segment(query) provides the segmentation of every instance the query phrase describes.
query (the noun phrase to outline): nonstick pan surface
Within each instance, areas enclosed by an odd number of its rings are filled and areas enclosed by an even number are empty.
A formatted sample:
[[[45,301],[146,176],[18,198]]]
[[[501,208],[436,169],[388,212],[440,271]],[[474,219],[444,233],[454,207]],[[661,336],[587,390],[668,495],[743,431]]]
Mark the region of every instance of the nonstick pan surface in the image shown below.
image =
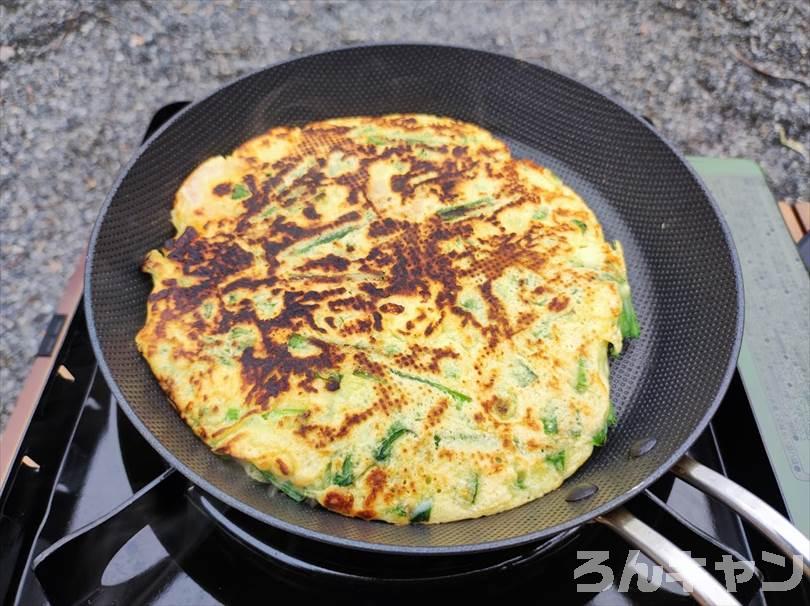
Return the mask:
[[[86,272],[86,306],[92,340],[104,374],[122,408],[154,448],[189,479],[224,502],[268,524],[304,536],[339,545],[394,553],[451,554],[495,549],[536,541],[580,524],[623,503],[667,471],[706,426],[728,385],[739,349],[743,321],[741,275],[729,232],[704,186],[681,156],[639,117],[585,85],[538,66],[483,51],[431,45],[382,45],[345,49],[292,60],[246,76],[185,109],[151,137],[122,172],[104,206],[92,236]],[[175,191],[187,175],[208,156],[226,154],[246,140],[274,126],[296,124],[339,116],[388,114],[395,112],[417,112],[449,116],[478,124],[507,141],[517,156],[530,158],[551,168],[586,200],[600,220],[608,237],[622,241],[642,333],[611,366],[611,387],[619,421],[605,445],[558,490],[516,509],[485,518],[437,525],[397,526],[346,518],[323,509],[299,504],[249,479],[241,469],[213,454],[179,418],[134,345],[134,336],[143,324],[151,280],[138,269],[146,253],[173,236],[169,215]],[[599,488],[594,497],[574,503],[565,500],[573,487],[590,484]],[[654,438],[657,446],[642,458],[629,456],[634,442]]]

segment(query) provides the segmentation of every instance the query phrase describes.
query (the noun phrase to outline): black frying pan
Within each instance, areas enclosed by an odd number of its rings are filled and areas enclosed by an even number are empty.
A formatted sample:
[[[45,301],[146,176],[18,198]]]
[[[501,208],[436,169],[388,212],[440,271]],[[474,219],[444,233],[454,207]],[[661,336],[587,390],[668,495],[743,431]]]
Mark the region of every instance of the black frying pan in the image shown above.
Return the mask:
[[[149,139],[123,171],[106,202],[92,237],[86,272],[86,306],[92,340],[104,374],[123,409],[152,446],[190,480],[228,504],[272,526],[331,544],[395,553],[444,554],[490,550],[535,541],[596,518],[628,531],[615,509],[675,465],[709,421],[729,384],[740,345],[743,319],[741,274],[729,233],[709,194],[681,155],[632,112],[582,84],[538,66],[482,51],[429,45],[384,45],[340,50],[292,60],[242,78],[185,109]],[[623,243],[642,334],[611,367],[611,386],[620,421],[607,442],[563,487],[525,506],[486,518],[438,525],[402,527],[351,519],[275,495],[212,453],[179,418],[134,346],[134,336],[143,324],[150,281],[138,268],[146,253],[172,236],[169,214],[174,194],[183,180],[204,158],[229,152],[244,141],[276,125],[300,124],[329,117],[415,111],[450,116],[481,125],[509,143],[514,153],[550,167],[585,198],[603,224],[607,236]],[[642,444],[654,447],[641,457],[630,454]],[[584,494],[599,489],[588,498],[571,502],[572,494]]]

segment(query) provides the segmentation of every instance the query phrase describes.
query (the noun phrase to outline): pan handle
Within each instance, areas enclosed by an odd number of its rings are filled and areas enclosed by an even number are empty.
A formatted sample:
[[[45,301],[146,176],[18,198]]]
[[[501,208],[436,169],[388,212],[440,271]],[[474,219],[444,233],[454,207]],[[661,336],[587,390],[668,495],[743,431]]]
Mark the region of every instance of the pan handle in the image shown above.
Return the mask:
[[[739,601],[734,598],[712,575],[702,568],[687,554],[667,539],[624,508],[620,507],[598,517],[594,520],[608,527],[660,565],[669,573],[677,574],[679,582],[688,593],[699,603],[705,606],[741,606]]]
[[[671,469],[678,477],[729,506],[766,536],[789,558],[801,556],[804,574],[810,578],[810,540],[788,520],[764,501],[746,489],[685,454]]]

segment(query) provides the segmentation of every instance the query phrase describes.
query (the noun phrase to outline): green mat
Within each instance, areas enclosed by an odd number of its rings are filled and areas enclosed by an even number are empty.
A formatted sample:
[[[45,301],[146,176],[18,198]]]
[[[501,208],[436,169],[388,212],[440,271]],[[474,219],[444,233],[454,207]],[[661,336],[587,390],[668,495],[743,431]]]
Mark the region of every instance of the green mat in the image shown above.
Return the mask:
[[[769,457],[793,522],[810,537],[810,278],[787,231],[775,201],[758,166],[752,161],[690,157],[690,161],[713,194],[730,227],[742,267],[745,295],[745,327],[738,367]]]

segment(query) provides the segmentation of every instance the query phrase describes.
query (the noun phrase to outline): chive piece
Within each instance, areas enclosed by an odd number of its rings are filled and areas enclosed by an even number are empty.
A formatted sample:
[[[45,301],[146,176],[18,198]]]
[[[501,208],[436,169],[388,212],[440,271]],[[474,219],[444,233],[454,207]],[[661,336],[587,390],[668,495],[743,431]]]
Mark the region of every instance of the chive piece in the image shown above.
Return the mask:
[[[466,395],[440,384],[425,378],[406,373],[393,369],[388,369],[394,374],[403,378],[423,383],[428,385],[452,397],[458,405],[472,401],[472,398]]]
[[[290,416],[298,416],[308,411],[304,408],[280,408],[261,414],[262,418],[266,420],[270,418],[278,418]]]
[[[606,443],[607,437],[607,425],[605,425],[595,434],[592,439],[592,443],[596,446],[602,446]]]
[[[352,374],[355,376],[374,381],[378,382],[382,380],[378,377],[361,369],[355,369]]]
[[[432,136],[427,134],[421,134],[423,135],[407,136],[403,136],[402,139],[404,142],[410,145],[434,145],[440,142]]]
[[[636,314],[633,307],[629,285],[626,282],[620,285],[619,290],[622,300],[622,309],[619,318],[619,327],[623,338],[632,339],[640,336],[640,328]]]
[[[275,302],[263,300],[254,300],[254,305],[262,314],[269,315],[273,310],[276,306]]]
[[[542,418],[543,427],[545,433],[550,435],[558,433],[558,421],[556,415],[551,416]]]
[[[376,448],[373,455],[374,459],[381,462],[386,460],[390,457],[394,443],[400,438],[408,433],[416,435],[414,432],[396,423],[394,423],[390,428],[387,434]]]
[[[474,311],[480,309],[480,304],[478,300],[472,297],[471,297],[461,301],[461,306],[465,309],[469,311]]]
[[[317,247],[340,239],[359,228],[359,226],[348,226],[326,234],[322,235],[309,244],[299,249],[297,253],[306,253]]]
[[[576,219],[574,219],[570,222],[572,223],[579,228],[580,232],[583,234],[585,233],[587,229],[587,225],[583,221]]]
[[[225,420],[230,421],[237,421],[240,417],[240,410],[237,408],[229,408],[226,413]]]
[[[469,483],[470,501],[471,504],[474,504],[477,498],[478,493],[480,484],[479,474],[474,473]]]
[[[406,517],[407,515],[407,511],[403,505],[400,504],[390,509],[389,512],[401,517]]]
[[[473,210],[482,206],[491,204],[492,198],[487,196],[473,201],[461,204],[440,209],[435,213],[444,220],[452,220],[460,217]]]
[[[432,500],[426,499],[417,504],[412,512],[410,520],[411,523],[425,522],[429,521],[432,508]]]
[[[575,390],[579,393],[583,393],[587,390],[588,386],[588,378],[586,368],[586,361],[584,358],[580,358],[578,362],[576,379]]]
[[[612,401],[609,404],[609,409],[606,424],[609,427],[615,427],[617,423],[617,415],[615,407]]]
[[[302,493],[294,487],[290,481],[280,481],[272,474],[268,472],[262,471],[261,472],[264,478],[279,490],[297,502],[303,501],[306,497],[306,495]]]
[[[335,485],[344,487],[351,485],[354,481],[353,465],[351,455],[347,455],[344,459],[340,473],[334,474],[333,481]]]
[[[602,446],[607,442],[608,429],[615,426],[617,422],[617,418],[615,408],[612,402],[610,402],[608,412],[605,423],[601,429],[593,436],[592,441],[595,446]]]
[[[566,456],[564,450],[559,451],[559,452],[546,456],[546,461],[552,465],[556,470],[560,472],[564,471],[565,467],[565,462]]]
[[[237,326],[230,330],[230,336],[234,339],[238,339],[244,337],[254,337],[253,332],[249,329]]]
[[[304,346],[308,343],[308,339],[300,334],[294,333],[289,337],[287,344],[290,349],[296,349],[300,348]]]
[[[434,434],[433,439],[435,446],[438,449],[439,446],[441,441],[441,436],[437,435],[439,434]]]
[[[517,360],[517,366],[513,372],[513,376],[520,387],[526,387],[536,381],[538,377],[531,367],[529,366],[521,360]]]
[[[527,474],[525,470],[518,470],[516,478],[516,486],[520,489],[526,489],[526,485],[525,483]]]
[[[533,214],[532,217],[533,220],[543,220],[547,218],[549,213],[548,209],[546,208],[541,208]]]
[[[249,190],[244,184],[238,183],[233,188],[231,194],[231,199],[237,200],[245,198],[250,196],[251,194]]]
[[[369,135],[366,137],[366,141],[371,144],[376,146],[379,145],[386,145],[390,143],[390,140],[384,137],[375,135]]]
[[[209,302],[207,302],[203,304],[202,308],[202,312],[203,316],[207,319],[211,317],[213,310],[213,304]]]

